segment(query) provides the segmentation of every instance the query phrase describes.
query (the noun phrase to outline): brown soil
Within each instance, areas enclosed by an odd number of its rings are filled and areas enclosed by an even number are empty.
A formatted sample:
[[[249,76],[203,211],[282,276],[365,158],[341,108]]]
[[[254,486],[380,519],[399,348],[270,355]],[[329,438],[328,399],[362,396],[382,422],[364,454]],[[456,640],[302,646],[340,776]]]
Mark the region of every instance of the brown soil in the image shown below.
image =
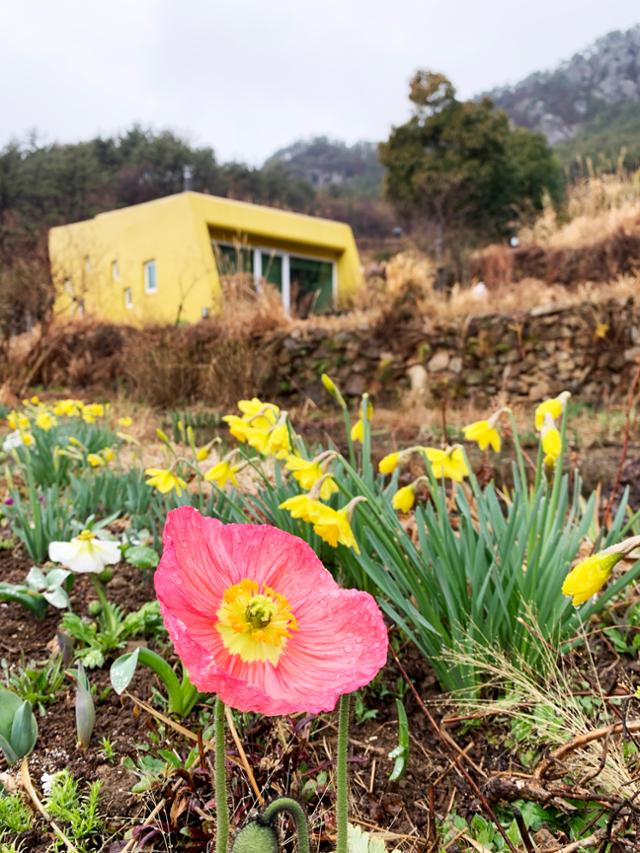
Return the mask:
[[[75,745],[74,693],[72,679],[39,721],[40,738],[29,760],[31,779],[40,793],[42,774],[68,768],[78,780],[102,782],[101,807],[106,819],[106,831],[91,849],[120,853],[132,834],[150,851],[185,850],[208,852],[215,824],[210,754],[207,748],[190,768],[175,771],[144,795],[130,793],[138,777],[121,764],[125,758],[137,760],[147,747],[170,749],[184,761],[194,743],[135,705],[131,698],[119,698],[108,688],[108,667],[88,673],[96,694],[96,724],[90,748],[84,752]],[[388,754],[397,744],[397,722],[394,695],[404,682],[392,661],[375,684],[364,693],[366,708],[376,710],[376,717],[352,725],[350,745],[351,821],[386,833],[389,850],[410,853],[435,848],[434,822],[453,811],[469,819],[482,811],[482,804],[456,767],[412,692],[405,686],[403,699],[410,723],[410,758],[405,776],[398,782],[387,781],[394,763]],[[305,799],[313,833],[312,850],[318,853],[335,849],[333,791],[330,785],[336,736],[335,716],[279,718],[239,715],[236,723],[259,788],[267,801],[282,794]],[[39,622],[16,604],[0,604],[2,656],[13,666],[27,660],[45,660],[59,620],[56,612]],[[494,771],[520,769],[496,727],[489,725],[464,731],[464,727],[449,729],[467,755],[466,765],[480,785]],[[153,598],[151,577],[121,563],[108,587],[110,599],[128,611]],[[227,739],[233,826],[240,826],[257,804],[231,737]],[[419,696],[431,705],[441,698],[431,669],[410,645],[405,644],[398,653]],[[20,581],[32,563],[20,549],[0,552],[0,580]],[[49,851],[53,839],[48,822],[36,817],[33,829],[21,838],[24,851]],[[155,677],[141,669],[130,687],[131,694],[154,705]],[[196,734],[211,725],[212,705],[208,698],[182,724]],[[78,578],[72,597],[73,609],[82,614],[93,595],[87,578]],[[619,677],[617,659],[605,649],[603,659],[612,689]],[[107,762],[100,741],[109,738],[116,758]],[[462,841],[448,846],[451,853],[471,849]],[[446,711],[441,705],[433,710],[439,720]],[[290,842],[284,849],[294,853]]]

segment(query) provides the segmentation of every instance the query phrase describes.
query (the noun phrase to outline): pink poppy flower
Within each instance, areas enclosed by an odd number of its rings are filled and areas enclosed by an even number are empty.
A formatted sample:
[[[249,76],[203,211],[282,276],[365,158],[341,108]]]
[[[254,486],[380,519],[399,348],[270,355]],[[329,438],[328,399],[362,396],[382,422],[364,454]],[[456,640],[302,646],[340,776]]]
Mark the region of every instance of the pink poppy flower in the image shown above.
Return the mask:
[[[165,526],[163,555],[155,575],[155,588],[165,623],[175,647],[197,689],[216,693],[223,702],[239,710],[279,715],[303,711],[314,713],[333,710],[339,697],[369,683],[386,662],[388,639],[382,616],[374,598],[365,592],[341,589],[305,541],[269,525],[227,524],[203,516],[193,508],[184,506],[169,512]]]

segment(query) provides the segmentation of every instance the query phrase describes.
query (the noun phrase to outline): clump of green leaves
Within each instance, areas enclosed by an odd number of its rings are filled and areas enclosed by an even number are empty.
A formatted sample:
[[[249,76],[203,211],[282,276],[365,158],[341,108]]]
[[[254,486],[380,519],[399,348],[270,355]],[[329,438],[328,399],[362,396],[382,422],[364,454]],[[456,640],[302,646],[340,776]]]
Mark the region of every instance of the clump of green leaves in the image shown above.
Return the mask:
[[[162,622],[157,601],[145,603],[140,609],[125,615],[121,608],[108,602],[100,607],[95,621],[89,621],[74,613],[65,613],[62,622],[63,630],[79,643],[79,647],[76,651],[76,657],[89,669],[103,666],[107,654],[122,647],[128,639],[137,636],[155,636],[163,631]]]
[[[15,693],[0,687],[0,748],[8,764],[14,764],[31,752],[37,739],[38,731],[37,723],[30,702],[21,700]]]
[[[0,793],[0,840],[6,830],[16,834],[28,831],[31,827],[32,821],[31,814],[19,796]]]
[[[65,675],[61,656],[57,656],[42,664],[32,661],[10,669],[5,659],[0,662],[6,684],[13,691],[23,700],[28,701],[43,717],[46,706],[54,702],[64,683]]]
[[[102,849],[100,836],[104,826],[104,820],[100,812],[99,799],[101,784],[98,780],[81,789],[79,784],[73,777],[69,771],[65,770],[53,776],[50,792],[46,802],[46,808],[50,815],[62,825],[70,839],[81,853],[88,853]]]

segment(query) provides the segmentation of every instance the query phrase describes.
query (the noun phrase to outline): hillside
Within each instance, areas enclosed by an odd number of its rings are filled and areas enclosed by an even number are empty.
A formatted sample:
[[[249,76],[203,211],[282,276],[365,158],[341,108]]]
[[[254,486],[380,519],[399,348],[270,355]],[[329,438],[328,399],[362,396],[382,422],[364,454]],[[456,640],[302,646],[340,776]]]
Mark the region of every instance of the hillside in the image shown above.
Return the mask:
[[[361,142],[351,145],[322,135],[308,140],[299,140],[290,145],[275,152],[265,163],[266,168],[276,166],[285,167],[290,174],[305,180],[317,189],[330,188],[364,196],[373,196],[379,194],[382,185],[383,171],[377,157],[377,143],[369,142]]]
[[[515,85],[498,88],[486,93],[500,107],[505,110],[516,124],[543,132],[552,144],[559,144],[559,151],[566,161],[578,152],[592,156],[602,153],[615,160],[622,146],[634,148],[636,160],[640,160],[640,24],[626,31],[614,31],[598,39],[588,48],[578,53],[555,69],[534,73]]]

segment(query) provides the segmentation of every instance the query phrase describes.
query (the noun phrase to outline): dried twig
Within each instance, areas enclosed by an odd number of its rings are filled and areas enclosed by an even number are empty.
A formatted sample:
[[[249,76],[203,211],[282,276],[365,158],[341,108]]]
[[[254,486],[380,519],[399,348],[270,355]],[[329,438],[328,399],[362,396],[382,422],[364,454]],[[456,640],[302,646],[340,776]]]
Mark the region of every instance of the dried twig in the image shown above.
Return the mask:
[[[36,792],[31,779],[29,770],[27,757],[25,757],[21,764],[19,776],[21,784],[32,801],[37,810],[48,823],[55,834],[66,846],[68,853],[78,853],[77,849],[61,829],[50,816],[44,807]]]
[[[225,706],[225,715],[228,726],[237,749],[244,769],[251,786],[262,808],[265,806],[265,800],[257,784],[255,777],[236,729],[231,710],[228,706]]]
[[[596,740],[608,737],[612,735],[619,734],[625,731],[631,732],[640,731],[640,720],[635,720],[629,723],[619,723],[592,730],[576,737],[562,745],[554,750],[540,762],[536,767],[533,774],[533,778],[537,780],[541,780],[551,766],[551,765],[560,760],[569,753],[575,750],[583,747]]]
[[[511,853],[518,853],[501,824],[487,799],[460,760],[459,756],[460,748],[449,735],[442,731],[416,689],[414,683],[409,677],[393,648],[389,649],[400,671],[413,694],[419,706],[427,718],[430,724],[445,747],[450,753],[453,761],[479,800],[484,810],[488,815],[505,842],[507,847]]]

